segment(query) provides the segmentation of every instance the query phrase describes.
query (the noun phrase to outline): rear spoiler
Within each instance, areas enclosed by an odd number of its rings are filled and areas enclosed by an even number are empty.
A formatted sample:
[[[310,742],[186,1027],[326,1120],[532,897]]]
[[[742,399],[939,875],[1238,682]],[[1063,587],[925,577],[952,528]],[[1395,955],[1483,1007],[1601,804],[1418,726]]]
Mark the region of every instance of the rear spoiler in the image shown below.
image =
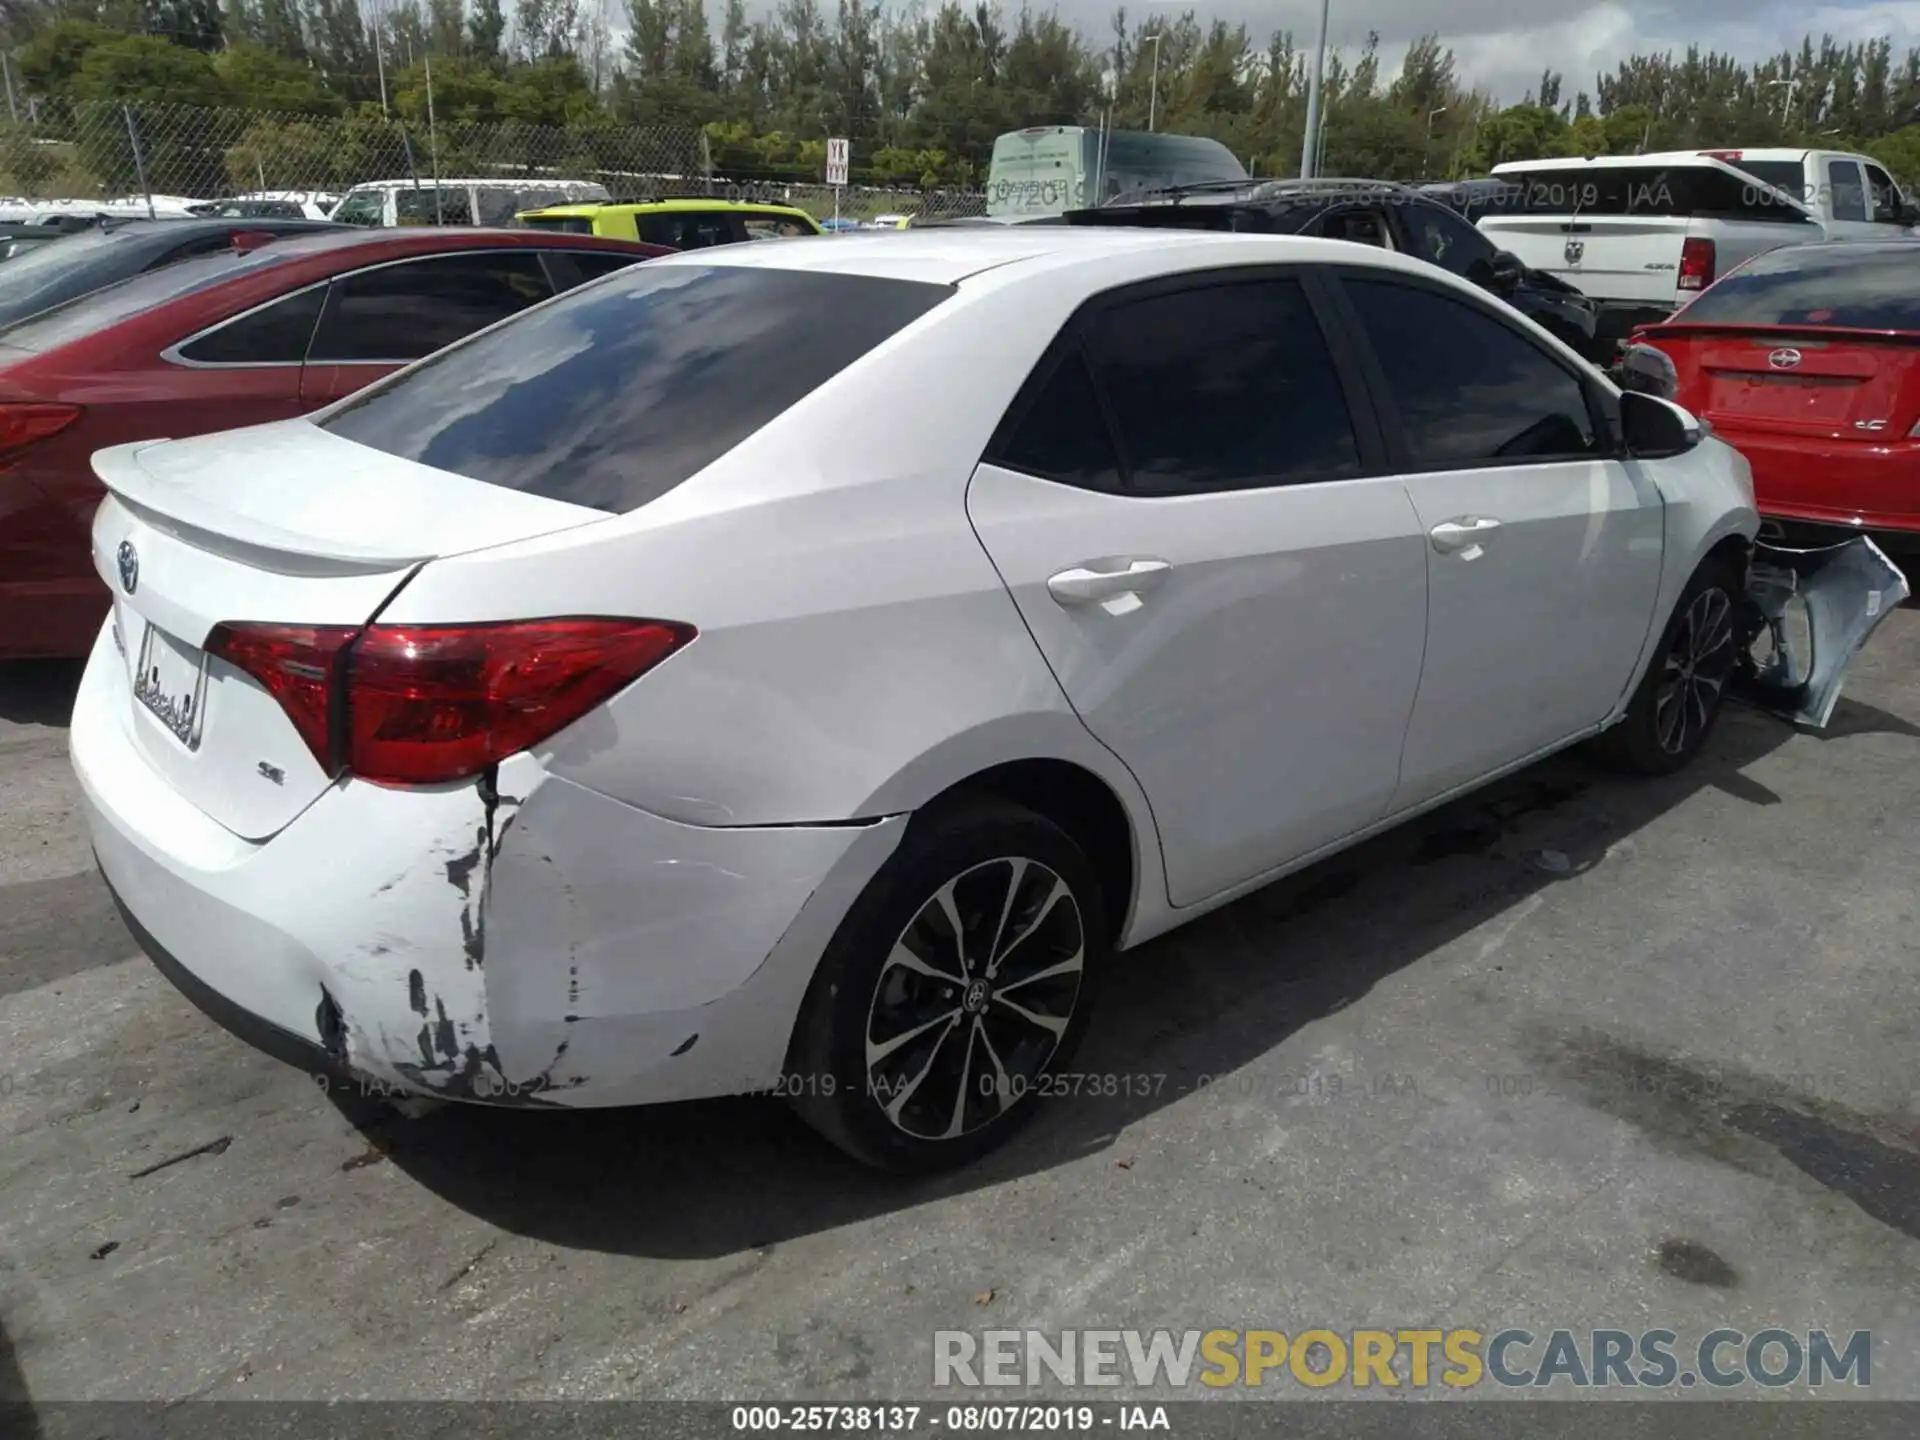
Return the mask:
[[[223,553],[258,567],[289,573],[383,572],[435,558],[431,551],[405,556],[328,537],[325,541],[280,528],[209,500],[204,489],[159,478],[139,463],[139,455],[169,440],[149,440],[110,447],[96,452],[92,458],[93,471],[112,496],[146,522],[212,553]]]

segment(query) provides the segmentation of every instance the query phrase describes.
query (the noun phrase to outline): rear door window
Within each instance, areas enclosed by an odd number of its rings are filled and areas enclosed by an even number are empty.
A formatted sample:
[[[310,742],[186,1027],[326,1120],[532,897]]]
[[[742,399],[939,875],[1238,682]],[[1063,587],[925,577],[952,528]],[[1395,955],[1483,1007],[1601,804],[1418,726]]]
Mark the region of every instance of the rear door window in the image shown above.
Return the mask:
[[[724,213],[660,212],[639,216],[640,238],[646,242],[665,245],[684,250],[735,243],[741,238],[732,216]]]
[[[1162,495],[1309,483],[1356,476],[1362,467],[1357,438],[1326,340],[1299,280],[1287,278],[1206,285],[1126,302],[1099,311],[1086,327],[1087,353],[1118,427],[1129,490]]]
[[[415,360],[550,297],[554,292],[536,251],[514,248],[426,258],[387,265],[345,276],[332,283],[309,357],[310,363],[388,363]]]
[[[1826,168],[1833,215],[1836,220],[1866,222],[1869,216],[1866,193],[1860,167],[1856,162],[1844,160],[1829,160]]]
[[[1674,316],[1672,323],[1765,326],[1828,326],[1848,328],[1920,331],[1920,290],[1914,283],[1920,248],[1910,241],[1874,243],[1802,246],[1768,252],[1721,279]]]
[[[1111,431],[1082,352],[1077,344],[1056,362],[1050,376],[1008,415],[985,456],[990,464],[1086,489],[1112,491],[1120,489],[1118,462]]]
[[[614,513],[637,509],[696,473],[953,293],[945,286],[876,277],[766,268],[654,263],[574,292],[511,326],[461,345],[355,397],[321,422],[324,429],[378,450],[497,485]]]
[[[1670,217],[1714,216],[1785,221],[1804,221],[1805,215],[1751,175],[1703,162],[1698,164],[1560,168],[1513,172],[1501,177],[1516,184],[1501,215],[1570,215]],[[1787,198],[1797,200],[1801,197],[1789,189]]]
[[[327,291],[326,284],[318,284],[265,306],[206,333],[178,349],[179,358],[200,364],[232,365],[300,364],[304,359]]]
[[[585,282],[624,268],[647,257],[613,251],[569,250],[541,251],[556,292],[563,292]]]

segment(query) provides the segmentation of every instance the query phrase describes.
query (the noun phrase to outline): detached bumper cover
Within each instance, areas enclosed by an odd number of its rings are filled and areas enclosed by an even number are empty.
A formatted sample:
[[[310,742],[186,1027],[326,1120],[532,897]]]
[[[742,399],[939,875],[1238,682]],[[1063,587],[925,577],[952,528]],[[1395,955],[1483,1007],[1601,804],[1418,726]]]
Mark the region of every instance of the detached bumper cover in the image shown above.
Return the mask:
[[[1790,549],[1757,542],[1752,549],[1747,596],[1750,606],[1750,667],[1738,686],[1741,696],[1763,709],[1802,724],[1823,728],[1832,716],[1848,666],[1887,614],[1911,594],[1906,576],[1871,539],[1861,535],[1840,544],[1814,549]]]

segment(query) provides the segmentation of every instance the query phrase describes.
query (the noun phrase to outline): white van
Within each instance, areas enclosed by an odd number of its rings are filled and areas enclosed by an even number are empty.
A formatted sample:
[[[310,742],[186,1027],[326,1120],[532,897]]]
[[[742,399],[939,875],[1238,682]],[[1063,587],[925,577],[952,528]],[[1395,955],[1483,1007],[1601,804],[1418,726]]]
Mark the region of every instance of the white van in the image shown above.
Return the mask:
[[[569,204],[608,203],[612,198],[606,187],[594,182],[547,179],[526,180],[490,178],[486,179],[388,180],[354,186],[328,216],[335,222],[373,227],[404,225],[509,225],[519,211]]]

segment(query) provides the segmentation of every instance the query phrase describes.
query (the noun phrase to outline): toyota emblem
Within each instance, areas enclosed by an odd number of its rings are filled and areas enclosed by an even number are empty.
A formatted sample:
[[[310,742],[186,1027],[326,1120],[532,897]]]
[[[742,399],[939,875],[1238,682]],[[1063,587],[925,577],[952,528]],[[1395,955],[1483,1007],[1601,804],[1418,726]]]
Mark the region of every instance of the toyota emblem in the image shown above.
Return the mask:
[[[1777,370],[1789,370],[1798,366],[1802,358],[1801,351],[1791,348],[1781,348],[1771,352],[1768,357],[1770,367]]]
[[[139,567],[137,552],[131,542],[123,540],[117,549],[117,564],[118,572],[124,591],[130,595],[135,591],[138,579]]]

